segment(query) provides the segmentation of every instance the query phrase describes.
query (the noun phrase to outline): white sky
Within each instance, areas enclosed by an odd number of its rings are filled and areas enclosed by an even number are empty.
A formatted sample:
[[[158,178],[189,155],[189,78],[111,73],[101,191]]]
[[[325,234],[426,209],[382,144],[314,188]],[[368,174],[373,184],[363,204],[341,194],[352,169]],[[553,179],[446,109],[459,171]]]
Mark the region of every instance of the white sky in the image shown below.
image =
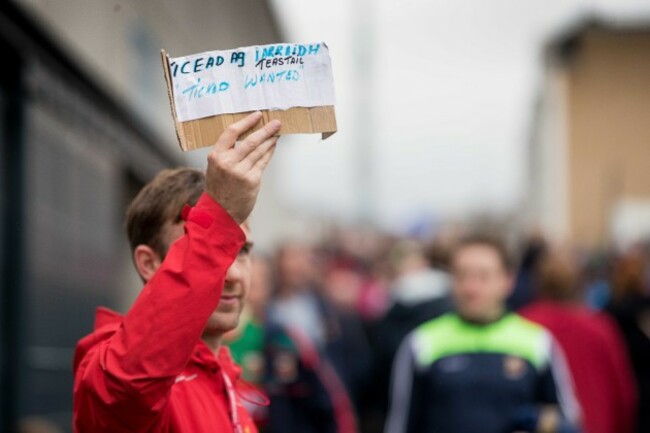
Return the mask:
[[[423,0],[419,1],[371,0],[272,0],[274,7],[288,40],[297,42],[326,41],[330,47],[335,77],[339,132],[325,142],[314,136],[283,138],[274,162],[280,175],[278,192],[293,208],[350,220],[361,215],[361,209],[384,227],[399,228],[423,215],[454,216],[482,210],[500,212],[517,207],[525,191],[526,150],[531,113],[540,79],[540,52],[547,38],[589,13],[617,19],[646,17],[650,23],[650,0],[546,0],[542,1],[502,0]],[[371,61],[358,60],[365,43],[370,49]],[[360,101],[364,81],[369,88],[370,100]],[[368,119],[359,128],[359,105]],[[370,26],[358,23],[364,19],[372,22]],[[361,144],[359,137],[367,137],[366,144]]]

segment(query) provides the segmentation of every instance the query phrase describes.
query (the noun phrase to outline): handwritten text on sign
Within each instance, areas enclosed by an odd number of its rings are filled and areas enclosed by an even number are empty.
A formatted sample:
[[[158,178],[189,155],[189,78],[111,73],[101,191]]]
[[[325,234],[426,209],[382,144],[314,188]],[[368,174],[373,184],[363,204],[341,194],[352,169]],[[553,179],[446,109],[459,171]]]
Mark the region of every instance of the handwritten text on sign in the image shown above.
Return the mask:
[[[215,51],[171,59],[169,64],[173,87],[173,93],[177,117],[182,122],[220,114],[243,112],[266,109],[287,109],[293,107],[310,107],[334,105],[334,91],[330,57],[325,43],[306,44],[280,44],[249,47],[223,51]]]

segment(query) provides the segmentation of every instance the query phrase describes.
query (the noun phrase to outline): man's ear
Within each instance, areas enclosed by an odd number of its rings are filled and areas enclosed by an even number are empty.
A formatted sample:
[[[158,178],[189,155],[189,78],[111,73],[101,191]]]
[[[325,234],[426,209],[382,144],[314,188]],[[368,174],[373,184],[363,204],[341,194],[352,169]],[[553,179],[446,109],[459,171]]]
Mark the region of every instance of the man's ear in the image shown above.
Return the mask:
[[[134,262],[137,272],[145,282],[148,282],[153,276],[161,265],[162,261],[158,253],[148,245],[141,244],[136,247],[133,253]]]

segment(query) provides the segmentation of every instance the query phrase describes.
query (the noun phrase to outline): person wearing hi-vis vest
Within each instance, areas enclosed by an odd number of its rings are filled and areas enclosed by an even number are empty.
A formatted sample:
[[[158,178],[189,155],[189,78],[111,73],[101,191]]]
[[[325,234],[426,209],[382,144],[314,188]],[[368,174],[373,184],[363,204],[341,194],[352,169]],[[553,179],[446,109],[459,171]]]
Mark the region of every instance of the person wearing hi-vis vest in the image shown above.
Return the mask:
[[[407,335],[399,350],[393,367],[392,400],[385,431],[389,433],[576,433],[579,428],[581,412],[573,392],[572,379],[559,347],[546,329],[506,309],[506,300],[512,288],[511,263],[507,250],[499,239],[483,235],[472,235],[460,241],[453,250],[451,256],[452,294],[455,311],[426,322]]]
[[[106,309],[98,309],[94,331],[78,343],[74,360],[74,432],[79,433],[186,433],[218,432],[253,433],[257,430],[242,402],[243,388],[250,388],[240,378],[241,370],[232,360],[227,347],[221,345],[222,336],[237,326],[244,298],[250,284],[252,240],[247,220],[255,204],[262,175],[274,151],[281,122],[273,120],[238,143],[239,137],[261,121],[262,115],[257,112],[230,126],[221,134],[209,155],[206,173],[191,169],[164,170],[140,191],[127,210],[127,228],[135,266],[145,285],[131,309],[123,317]]]

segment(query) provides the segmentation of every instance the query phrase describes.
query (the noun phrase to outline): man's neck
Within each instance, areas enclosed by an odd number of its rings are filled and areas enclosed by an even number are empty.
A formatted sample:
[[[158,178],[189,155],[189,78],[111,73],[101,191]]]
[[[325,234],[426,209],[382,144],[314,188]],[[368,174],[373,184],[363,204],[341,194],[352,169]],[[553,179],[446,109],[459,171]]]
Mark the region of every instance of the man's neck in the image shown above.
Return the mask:
[[[204,342],[213,353],[216,356],[222,342],[223,336],[222,334],[203,334],[202,339]]]
[[[494,323],[502,319],[506,315],[508,311],[505,307],[499,307],[489,312],[489,314],[485,314],[479,317],[467,317],[461,314],[460,313],[461,318],[467,322],[480,326],[487,325]]]

